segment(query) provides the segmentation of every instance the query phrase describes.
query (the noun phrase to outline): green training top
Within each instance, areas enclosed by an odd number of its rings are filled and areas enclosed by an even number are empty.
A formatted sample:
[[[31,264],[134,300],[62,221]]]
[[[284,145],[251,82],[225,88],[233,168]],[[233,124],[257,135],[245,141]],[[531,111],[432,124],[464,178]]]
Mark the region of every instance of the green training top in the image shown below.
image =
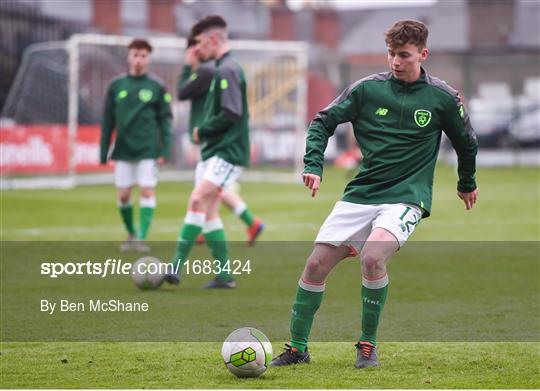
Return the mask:
[[[245,166],[249,165],[250,153],[250,148],[248,122],[249,118],[245,77],[242,69],[232,58],[229,51],[216,61],[216,73],[210,85],[204,108],[203,119],[198,128],[201,146],[201,156],[203,161],[212,157],[217,156],[234,165]]]
[[[158,157],[170,158],[170,141],[171,113],[170,106],[171,96],[166,90],[162,82],[153,76],[147,75],[138,76],[122,75],[111,82],[108,88],[101,129],[100,161],[104,164],[107,160],[107,155],[113,131],[116,128],[116,137],[112,154],[112,160],[135,161],[145,159],[154,159]]]
[[[477,141],[466,111],[456,91],[440,79],[430,76],[422,69],[421,77],[415,82],[407,83],[394,78],[391,72],[375,74],[360,80],[348,88],[326,108],[319,112],[308,128],[306,152],[304,157],[305,173],[313,173],[322,177],[324,153],[328,140],[339,123],[351,122],[363,156],[359,172],[346,187],[342,201],[361,204],[410,203],[421,206],[424,217],[430,216],[434,170],[443,130],[449,138],[458,156],[458,191],[470,192],[476,189],[475,174],[475,162],[477,150]]]
[[[192,135],[193,129],[202,122],[204,106],[209,87],[215,74],[215,65],[213,61],[209,61],[201,64],[194,70],[190,65],[184,65],[178,85],[178,100],[191,100],[190,114],[189,131],[190,138]]]

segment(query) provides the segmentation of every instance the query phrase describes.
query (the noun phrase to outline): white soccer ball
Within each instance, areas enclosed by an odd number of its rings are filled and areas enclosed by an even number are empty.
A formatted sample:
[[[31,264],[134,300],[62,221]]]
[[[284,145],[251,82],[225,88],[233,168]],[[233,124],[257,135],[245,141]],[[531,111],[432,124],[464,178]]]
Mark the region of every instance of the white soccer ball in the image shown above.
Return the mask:
[[[266,371],[272,359],[272,345],[266,336],[260,331],[251,327],[244,327],[234,331],[228,336],[223,345],[221,353],[226,365],[230,372],[239,377],[257,377]]]
[[[160,267],[161,263],[159,259],[150,256],[146,256],[137,260],[132,266],[132,278],[135,284],[138,288],[146,290],[159,288],[162,284],[164,280],[164,276]]]

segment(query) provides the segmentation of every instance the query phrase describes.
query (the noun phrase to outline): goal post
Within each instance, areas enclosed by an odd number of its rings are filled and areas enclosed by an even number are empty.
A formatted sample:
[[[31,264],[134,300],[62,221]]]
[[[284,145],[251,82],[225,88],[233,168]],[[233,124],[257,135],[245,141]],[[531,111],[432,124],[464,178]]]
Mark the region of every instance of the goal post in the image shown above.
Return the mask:
[[[48,46],[44,45],[34,47],[21,66],[19,74],[10,92],[17,104],[5,104],[0,125],[1,144],[16,151],[18,144],[8,143],[9,130],[16,128],[20,137],[22,127],[29,133],[47,132],[54,126],[55,136],[44,135],[42,144],[61,142],[62,146],[49,146],[55,159],[55,150],[63,149],[62,162],[42,170],[37,168],[19,171],[7,159],[2,159],[2,185],[12,187],[21,182],[20,173],[25,174],[25,180],[48,176],[47,182],[53,187],[55,180],[73,186],[89,183],[106,183],[112,181],[111,168],[99,167],[99,129],[107,86],[113,78],[127,71],[127,46],[133,37],[90,34],[75,34],[67,41]],[[246,74],[250,115],[250,136],[252,148],[252,165],[243,176],[243,180],[296,181],[301,170],[306,126],[307,96],[307,45],[303,42],[231,40],[231,48]],[[171,162],[160,175],[160,179],[182,180],[192,178],[194,165],[198,159],[198,148],[191,143],[188,135],[189,103],[173,99],[172,154]],[[186,43],[185,38],[165,37],[148,37],[153,48],[150,72],[162,79],[172,96],[176,98],[178,82],[181,73]],[[51,83],[35,84],[33,88],[43,88],[48,90],[30,93],[21,90],[30,88],[25,80],[34,77]],[[26,115],[22,115],[15,107],[25,107]],[[32,111],[41,113],[33,116]],[[60,49],[64,55],[57,54]]]

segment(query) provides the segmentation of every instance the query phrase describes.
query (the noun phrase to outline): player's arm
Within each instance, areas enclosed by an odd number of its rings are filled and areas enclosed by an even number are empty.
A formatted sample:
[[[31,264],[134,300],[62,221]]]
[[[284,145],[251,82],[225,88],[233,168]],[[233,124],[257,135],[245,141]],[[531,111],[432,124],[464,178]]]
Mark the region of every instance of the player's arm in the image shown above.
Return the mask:
[[[215,89],[220,89],[221,105],[218,112],[204,119],[200,126],[196,129],[199,139],[203,139],[209,136],[214,136],[225,132],[231,126],[242,118],[243,112],[243,107],[244,103],[242,99],[241,80],[241,75],[239,70],[231,67],[225,67],[220,70],[220,76],[215,78]]]
[[[210,85],[215,73],[215,68],[213,63],[205,63],[199,65],[196,69],[190,65],[184,65],[178,86],[178,100],[190,100],[203,95],[207,93]]]
[[[172,114],[170,104],[172,98],[165,88],[162,88],[157,107],[157,121],[159,129],[160,138],[161,144],[160,143],[159,159],[161,164],[165,160],[169,160],[170,156],[171,140],[171,124]]]
[[[475,175],[476,171],[476,157],[478,146],[477,139],[474,130],[471,125],[469,116],[457,93],[456,93],[446,109],[443,121],[443,127],[444,131],[449,138],[456,152],[458,159],[458,182],[457,187],[458,197],[463,200],[467,209],[471,209],[477,200],[478,192]]]
[[[303,178],[305,186],[312,190],[312,195],[314,197],[322,179],[324,157],[324,152],[327,146],[329,138],[333,135],[336,128],[339,124],[353,121],[359,109],[359,95],[361,92],[361,85],[355,85],[348,88],[344,91],[328,106],[318,113],[308,128],[306,142],[306,151],[304,157],[304,165]]]
[[[108,155],[109,148],[113,131],[115,127],[115,95],[114,89],[112,83],[108,88],[106,95],[102,121],[101,126],[100,153],[100,164],[106,164]]]

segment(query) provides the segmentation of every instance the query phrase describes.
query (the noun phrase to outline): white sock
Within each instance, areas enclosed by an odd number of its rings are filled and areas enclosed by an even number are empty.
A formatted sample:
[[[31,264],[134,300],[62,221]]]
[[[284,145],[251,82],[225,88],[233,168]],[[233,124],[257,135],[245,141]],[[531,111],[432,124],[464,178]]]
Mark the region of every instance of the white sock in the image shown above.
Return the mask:
[[[247,205],[243,202],[239,204],[234,208],[234,214],[237,216],[243,215],[241,214],[247,209]]]
[[[145,198],[141,197],[139,201],[140,207],[143,208],[155,208],[156,206],[156,199],[155,197],[151,197]]]
[[[388,285],[389,281],[388,274],[385,274],[383,277],[373,280],[366,279],[363,275],[362,280],[362,285],[367,288],[370,289],[379,289],[383,288]]]
[[[222,222],[222,221],[219,217],[211,220],[206,221],[203,228],[203,234],[204,234],[218,230],[225,228]]]

